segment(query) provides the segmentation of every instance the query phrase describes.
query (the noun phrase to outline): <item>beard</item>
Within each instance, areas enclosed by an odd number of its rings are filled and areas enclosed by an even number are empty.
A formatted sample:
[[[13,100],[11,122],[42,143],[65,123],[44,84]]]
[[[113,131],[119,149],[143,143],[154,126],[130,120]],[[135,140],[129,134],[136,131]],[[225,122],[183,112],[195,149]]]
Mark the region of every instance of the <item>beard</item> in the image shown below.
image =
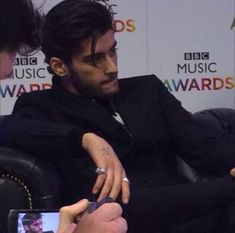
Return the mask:
[[[93,82],[91,81],[93,80],[88,77],[80,76],[78,72],[76,72],[72,67],[70,70],[70,76],[67,78],[69,78],[74,89],[75,89],[77,93],[82,95],[85,96],[93,98],[103,98],[110,97],[118,93],[119,91],[119,84],[117,84],[117,87],[112,90],[105,90],[101,87],[105,85],[106,85],[106,83],[114,81],[115,83],[115,79],[118,83],[117,77],[117,73],[114,73],[107,76],[109,76],[109,80],[105,81],[101,81],[100,83]]]

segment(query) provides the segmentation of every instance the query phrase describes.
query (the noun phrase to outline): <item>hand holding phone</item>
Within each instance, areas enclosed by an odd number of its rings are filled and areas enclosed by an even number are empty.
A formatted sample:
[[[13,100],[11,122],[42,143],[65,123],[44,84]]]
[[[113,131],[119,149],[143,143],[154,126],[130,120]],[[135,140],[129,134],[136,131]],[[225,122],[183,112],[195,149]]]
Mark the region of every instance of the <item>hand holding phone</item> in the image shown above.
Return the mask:
[[[113,202],[112,198],[108,197],[105,198],[98,202],[90,202],[86,199],[84,199],[80,201],[79,202],[69,206],[65,206],[60,209],[60,220],[59,224],[58,231],[57,233],[65,233],[63,232],[69,233],[73,232],[73,230],[82,218],[90,214],[98,208],[105,203],[109,202]]]
[[[25,233],[23,232],[30,233],[32,232],[37,233],[55,233],[59,225],[60,214],[59,210],[39,209],[28,210],[18,209],[14,209],[10,211],[8,219],[8,225],[9,233]],[[60,225],[63,229],[67,225],[72,222],[76,223],[84,216],[91,213],[105,203],[114,201],[108,197],[98,202],[90,202],[84,201],[79,204],[74,204],[74,209],[72,209],[74,216],[67,218],[63,216],[62,224],[60,220]],[[73,205],[71,206],[60,208],[63,209],[70,208],[70,213]]]
[[[82,200],[82,201],[70,206],[63,207],[61,213],[60,224],[57,233],[101,233],[105,232],[114,233],[125,233],[127,230],[127,224],[126,220],[121,217],[122,213],[122,209],[120,205],[116,203],[106,203],[112,201],[112,199],[104,199],[100,202],[96,203],[90,203],[88,204],[87,200]],[[83,214],[79,216],[79,220],[77,224],[72,223],[71,219],[77,216],[77,208],[83,208],[85,204],[88,207]]]
[[[121,217],[122,213],[122,209],[120,205],[117,203],[108,203],[101,206],[97,209],[91,213],[86,215],[82,216],[76,227],[71,231],[66,233],[102,233],[106,232],[113,233],[123,233],[127,232],[127,223],[125,219]]]

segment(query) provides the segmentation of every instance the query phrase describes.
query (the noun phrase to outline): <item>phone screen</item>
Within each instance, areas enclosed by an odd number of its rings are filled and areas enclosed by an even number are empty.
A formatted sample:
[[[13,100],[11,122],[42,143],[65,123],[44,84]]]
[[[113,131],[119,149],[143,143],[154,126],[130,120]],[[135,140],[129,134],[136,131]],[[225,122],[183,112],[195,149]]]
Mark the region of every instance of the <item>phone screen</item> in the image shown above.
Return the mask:
[[[8,219],[8,225],[9,233],[56,233],[59,223],[59,210],[39,209],[28,210],[18,209],[12,209],[9,214]],[[98,202],[90,202],[89,206],[86,211],[84,211],[80,217],[86,214],[92,213],[94,210],[98,208],[105,203],[113,202],[112,198],[108,197],[105,197],[105,198]],[[79,222],[79,215],[77,219]]]
[[[15,231],[13,232],[20,233],[32,232],[37,233],[56,233],[59,223],[59,212],[54,210],[26,210],[28,211],[22,210],[16,210],[14,211],[15,225]]]

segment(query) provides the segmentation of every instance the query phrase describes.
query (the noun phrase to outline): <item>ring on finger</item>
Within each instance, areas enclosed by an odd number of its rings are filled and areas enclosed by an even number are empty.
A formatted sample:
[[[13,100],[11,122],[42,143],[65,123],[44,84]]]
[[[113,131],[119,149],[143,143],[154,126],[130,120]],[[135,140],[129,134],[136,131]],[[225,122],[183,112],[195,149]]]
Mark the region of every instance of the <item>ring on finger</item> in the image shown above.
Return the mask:
[[[97,167],[95,171],[97,175],[107,174],[107,170],[105,168]]]
[[[123,177],[122,182],[126,182],[126,183],[130,184],[130,182],[128,178],[127,177]]]

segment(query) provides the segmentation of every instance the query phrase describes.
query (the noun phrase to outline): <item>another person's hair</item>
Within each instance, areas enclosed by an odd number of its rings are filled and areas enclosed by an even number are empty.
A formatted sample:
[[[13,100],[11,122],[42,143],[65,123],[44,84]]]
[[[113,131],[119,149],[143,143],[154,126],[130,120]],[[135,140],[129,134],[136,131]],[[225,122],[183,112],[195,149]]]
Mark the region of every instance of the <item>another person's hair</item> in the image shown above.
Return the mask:
[[[14,52],[18,51],[24,54],[32,51],[36,49],[40,46],[41,42],[41,34],[40,30],[41,26],[41,17],[39,13],[33,6],[31,0],[0,0],[0,51]]]
[[[45,61],[49,64],[51,57],[57,57],[64,61],[65,63],[69,64],[71,61],[73,56],[81,51],[82,47],[82,42],[90,37],[92,41],[91,54],[94,54],[96,43],[98,38],[107,32],[108,30],[113,29],[113,19],[112,14],[105,6],[101,4],[97,1],[91,0],[65,0],[60,3],[50,10],[46,16],[42,30],[43,39],[42,42],[42,50],[45,55]]]
[[[23,216],[22,220],[22,224],[25,225],[29,226],[30,225],[35,221],[42,218],[42,217],[41,213],[27,213]]]

